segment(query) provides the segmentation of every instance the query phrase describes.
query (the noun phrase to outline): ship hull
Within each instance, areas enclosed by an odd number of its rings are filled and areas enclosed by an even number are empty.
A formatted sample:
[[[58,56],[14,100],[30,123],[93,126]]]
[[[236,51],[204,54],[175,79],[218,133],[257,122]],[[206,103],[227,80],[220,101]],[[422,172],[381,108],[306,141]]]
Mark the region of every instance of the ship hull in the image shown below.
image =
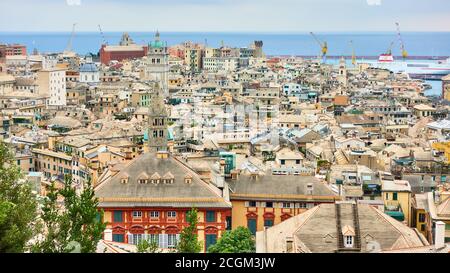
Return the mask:
[[[395,73],[406,73],[412,78],[423,79],[427,79],[438,80],[445,76],[450,74],[450,63],[427,63],[397,62],[393,62],[371,62],[370,64],[372,67],[390,70]]]

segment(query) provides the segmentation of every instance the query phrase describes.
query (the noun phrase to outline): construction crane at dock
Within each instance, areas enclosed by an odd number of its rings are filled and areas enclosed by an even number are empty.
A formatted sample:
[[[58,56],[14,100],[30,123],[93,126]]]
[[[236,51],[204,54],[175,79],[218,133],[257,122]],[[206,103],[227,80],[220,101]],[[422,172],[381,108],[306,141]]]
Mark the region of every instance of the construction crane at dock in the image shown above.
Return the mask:
[[[352,51],[352,63],[355,67],[357,63],[355,51],[352,39],[350,42],[350,44]]]
[[[398,22],[396,23],[397,29],[397,33],[400,44],[401,49],[402,57],[404,60],[408,57],[408,54],[405,48],[404,42],[401,34],[400,27],[399,23]]]
[[[392,49],[395,42],[393,41],[392,41],[387,51],[386,52],[387,55],[392,55]]]
[[[326,61],[326,56],[328,52],[328,46],[326,41],[322,42],[313,32],[309,32],[320,46],[321,48],[322,58],[322,62],[325,63]]]
[[[103,40],[103,44],[106,45],[108,45],[108,41],[106,39],[103,31],[101,27],[101,25],[98,25],[99,30]]]
[[[75,28],[77,24],[75,23],[74,23],[72,28],[72,32],[67,45],[65,50],[64,51],[64,55],[75,55],[75,54],[72,50],[73,39],[75,35]]]

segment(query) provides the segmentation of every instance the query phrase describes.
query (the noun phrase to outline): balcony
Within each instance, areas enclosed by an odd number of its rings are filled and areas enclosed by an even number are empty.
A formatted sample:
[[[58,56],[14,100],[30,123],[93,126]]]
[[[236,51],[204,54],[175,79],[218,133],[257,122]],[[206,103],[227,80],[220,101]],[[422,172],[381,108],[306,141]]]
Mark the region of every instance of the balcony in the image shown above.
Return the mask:
[[[385,209],[384,213],[401,222],[405,220],[405,217],[398,202],[399,201],[386,201],[385,205]]]

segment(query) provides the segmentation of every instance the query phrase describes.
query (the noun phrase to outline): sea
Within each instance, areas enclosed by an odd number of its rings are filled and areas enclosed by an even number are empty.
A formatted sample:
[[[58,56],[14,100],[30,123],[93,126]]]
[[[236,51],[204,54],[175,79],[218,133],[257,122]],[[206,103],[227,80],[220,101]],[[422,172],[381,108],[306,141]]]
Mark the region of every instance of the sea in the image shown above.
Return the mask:
[[[268,55],[317,56],[320,52],[320,46],[309,33],[291,33],[279,32],[275,33],[257,32],[253,33],[243,32],[161,32],[161,39],[170,46],[187,41],[199,43],[204,43],[212,47],[218,47],[222,45],[241,47],[249,46],[255,40],[264,41],[263,50]],[[321,40],[328,42],[329,56],[351,56],[353,51],[350,41],[352,41],[356,56],[376,56],[387,51],[391,43],[395,42],[392,51],[395,56],[401,55],[399,40],[395,32],[372,32],[368,33],[358,32],[319,32],[315,35]],[[0,43],[18,43],[26,45],[30,54],[35,49],[43,53],[61,52],[68,48],[69,41],[71,36],[71,32],[0,32]],[[435,57],[450,56],[450,32],[403,32],[402,36],[406,48],[410,56],[424,56]],[[73,51],[79,54],[97,53],[105,40],[111,45],[119,43],[123,32],[105,32],[103,37],[99,32],[76,32],[69,47]],[[154,37],[154,32],[128,32],[136,44],[145,44],[151,42]],[[426,95],[439,95],[441,91],[440,81],[428,81],[434,88],[428,91]]]

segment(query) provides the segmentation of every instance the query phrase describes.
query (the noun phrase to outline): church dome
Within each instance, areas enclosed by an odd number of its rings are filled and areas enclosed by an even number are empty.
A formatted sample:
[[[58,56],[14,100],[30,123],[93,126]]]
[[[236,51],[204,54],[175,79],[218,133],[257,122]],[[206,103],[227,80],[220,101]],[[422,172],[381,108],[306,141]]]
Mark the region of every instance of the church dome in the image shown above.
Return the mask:
[[[88,73],[89,72],[97,72],[99,71],[96,65],[92,63],[87,63],[80,66],[80,72]]]

